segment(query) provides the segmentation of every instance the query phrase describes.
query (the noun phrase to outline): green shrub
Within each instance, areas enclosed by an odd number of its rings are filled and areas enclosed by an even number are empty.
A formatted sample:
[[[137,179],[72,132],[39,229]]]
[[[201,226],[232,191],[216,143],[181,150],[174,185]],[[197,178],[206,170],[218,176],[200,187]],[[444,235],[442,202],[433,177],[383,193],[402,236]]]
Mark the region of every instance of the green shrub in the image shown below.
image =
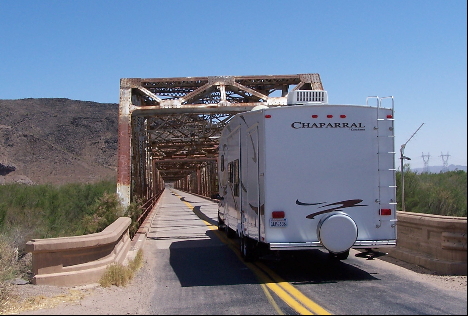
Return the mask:
[[[130,203],[125,212],[125,216],[127,216],[131,218],[131,224],[129,228],[129,234],[132,239],[134,235],[135,235],[139,227],[138,219],[139,219],[142,214],[144,210],[142,206],[142,202],[138,199],[137,201]]]
[[[82,225],[84,216],[95,213],[97,200],[101,198],[106,193],[116,193],[116,184],[110,181],[102,181],[94,184],[68,184],[60,186],[44,185],[39,185],[9,184],[0,186],[0,233],[8,233],[15,227],[20,227],[24,231],[30,231],[28,238],[40,238],[61,237],[79,235],[83,233],[83,229]]]
[[[423,173],[419,174],[410,170],[407,164],[404,171],[404,178],[405,186],[404,190],[405,196],[405,211],[447,216],[467,217],[467,173],[462,170],[444,172],[438,173]],[[397,193],[398,209],[401,209],[401,172],[397,172]]]
[[[83,228],[83,234],[87,234],[99,232],[108,226],[121,216],[124,216],[124,212],[118,197],[117,193],[105,193],[98,200],[91,208],[88,214],[84,216],[81,225],[82,230]]]

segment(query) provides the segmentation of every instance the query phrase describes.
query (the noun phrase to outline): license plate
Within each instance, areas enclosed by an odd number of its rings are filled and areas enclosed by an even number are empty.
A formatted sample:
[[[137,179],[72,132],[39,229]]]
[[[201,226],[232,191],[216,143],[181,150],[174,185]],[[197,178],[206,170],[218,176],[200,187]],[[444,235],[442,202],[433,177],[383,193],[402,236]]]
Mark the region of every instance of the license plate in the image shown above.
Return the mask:
[[[287,219],[277,219],[271,218],[270,221],[270,227],[286,227],[287,225]]]

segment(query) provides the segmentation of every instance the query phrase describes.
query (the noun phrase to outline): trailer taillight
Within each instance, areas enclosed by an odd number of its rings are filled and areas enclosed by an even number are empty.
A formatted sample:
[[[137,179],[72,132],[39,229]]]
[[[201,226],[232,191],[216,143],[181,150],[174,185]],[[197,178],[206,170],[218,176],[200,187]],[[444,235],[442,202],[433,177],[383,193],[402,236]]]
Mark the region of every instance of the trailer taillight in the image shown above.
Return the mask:
[[[340,118],[346,118],[346,115],[340,115]]]
[[[391,215],[392,213],[391,209],[380,209],[380,215]]]
[[[390,115],[387,115],[388,120],[389,119],[393,118],[393,115],[389,114]]]
[[[284,218],[285,216],[285,212],[283,211],[273,211],[272,214],[272,218]]]
[[[327,118],[333,118],[333,115],[327,115]]]
[[[318,118],[318,115],[312,115],[312,118]]]
[[[269,114],[265,115],[265,118],[271,118],[271,115],[267,115]]]

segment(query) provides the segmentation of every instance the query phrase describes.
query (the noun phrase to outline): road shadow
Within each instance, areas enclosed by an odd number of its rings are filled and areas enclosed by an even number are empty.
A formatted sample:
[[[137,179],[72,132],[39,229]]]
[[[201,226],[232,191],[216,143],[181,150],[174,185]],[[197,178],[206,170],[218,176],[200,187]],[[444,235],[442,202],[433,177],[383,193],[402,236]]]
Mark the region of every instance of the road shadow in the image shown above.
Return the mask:
[[[313,250],[289,251],[283,251],[279,258],[259,260],[261,262],[288,282],[295,284],[310,284],[335,283],[345,281],[361,281],[380,280],[370,273],[354,266],[345,260],[341,261],[330,257],[327,251],[323,251],[319,249]]]
[[[245,284],[258,284],[259,281],[256,276],[240,258],[238,253],[239,245],[239,238],[228,239],[223,231],[207,229],[205,233],[193,238],[186,238],[191,240],[183,240],[172,242],[169,247],[170,255],[170,264],[183,287],[200,286],[211,286]],[[266,266],[286,281],[295,284],[311,284],[334,283],[346,281],[360,281],[379,280],[375,276],[346,262],[330,258],[328,252],[317,249],[304,251],[281,251],[277,257],[272,251],[257,262]],[[206,215],[201,206],[196,206],[191,209],[197,217],[216,227],[218,222]],[[186,201],[182,196],[181,200]]]
[[[201,206],[194,206],[192,210],[198,217],[206,222],[210,223],[211,225],[216,226],[218,225],[218,221],[211,218],[205,215],[201,210]]]
[[[185,199],[187,198],[183,197],[178,198],[183,202],[192,203],[198,203],[195,201],[189,201]]]
[[[211,240],[207,239],[201,240],[193,240],[173,242],[169,248],[170,252],[170,265],[177,276],[182,287],[205,286],[213,286],[243,284],[256,284],[258,281],[253,272],[249,270],[230,248],[226,245],[220,242],[211,230],[206,233],[217,240]]]
[[[258,284],[259,281],[256,276],[240,258],[233,249],[226,244],[220,243],[217,234],[222,232],[209,230],[206,234],[211,239],[178,241],[171,244],[170,249],[170,265],[177,276],[182,287],[231,285],[242,284]],[[345,262],[330,259],[326,253],[319,251],[311,250],[309,251],[301,251],[283,252],[279,258],[273,255],[273,259],[264,259],[256,261],[265,265],[284,280],[293,284],[311,284],[334,283],[345,281],[360,281],[379,280],[367,272]],[[230,239],[230,243],[237,243],[237,239]]]

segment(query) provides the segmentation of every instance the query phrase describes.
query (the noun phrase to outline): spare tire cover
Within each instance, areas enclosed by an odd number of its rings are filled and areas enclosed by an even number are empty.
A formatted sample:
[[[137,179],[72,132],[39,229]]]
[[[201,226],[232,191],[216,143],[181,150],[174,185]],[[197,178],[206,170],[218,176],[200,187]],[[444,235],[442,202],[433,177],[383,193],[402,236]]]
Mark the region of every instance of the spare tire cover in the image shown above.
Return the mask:
[[[344,213],[336,213],[325,218],[320,221],[318,227],[318,233],[319,239],[323,246],[332,253],[341,253],[351,248],[357,239],[358,230],[356,224],[353,219]]]

